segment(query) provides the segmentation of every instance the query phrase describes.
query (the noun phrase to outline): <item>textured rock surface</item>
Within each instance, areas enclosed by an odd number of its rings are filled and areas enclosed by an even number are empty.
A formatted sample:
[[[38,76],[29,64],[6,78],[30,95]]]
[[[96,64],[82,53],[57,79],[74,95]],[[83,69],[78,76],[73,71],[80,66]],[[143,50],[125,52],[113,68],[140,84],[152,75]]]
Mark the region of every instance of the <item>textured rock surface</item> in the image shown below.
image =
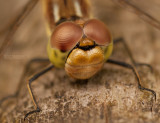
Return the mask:
[[[49,122],[62,123],[129,123],[159,123],[160,121],[159,117],[160,113],[160,101],[159,94],[160,87],[159,83],[160,79],[160,55],[159,57],[160,49],[160,32],[141,20],[135,15],[123,9],[109,1],[103,1],[93,0],[93,9],[95,16],[107,24],[111,30],[114,38],[121,37],[125,38],[132,51],[134,58],[139,62],[143,62],[151,64],[154,69],[153,75],[147,67],[139,67],[138,69],[144,86],[155,90],[157,94],[157,100],[153,105],[153,111],[151,112],[152,101],[151,100],[151,94],[147,92],[142,92],[137,89],[137,85],[135,77],[131,71],[114,65],[106,64],[100,72],[95,76],[87,81],[76,81],[68,77],[64,71],[56,69],[47,73],[34,82],[33,87],[38,102],[42,110],[40,113],[31,115],[26,122],[51,123]],[[40,4],[38,4],[22,25],[14,37],[14,43],[5,54],[5,58],[0,63],[0,98],[8,94],[12,94],[15,90],[25,65],[30,58],[46,56],[46,51],[45,51],[47,39],[45,32],[45,28],[40,8]],[[0,108],[0,122],[4,123],[19,122],[23,122],[24,114],[34,109],[33,104],[28,93],[25,80],[28,78],[26,77],[23,82],[23,86],[20,91],[20,94],[18,98],[9,100],[2,104]],[[15,13],[21,10],[12,8],[13,0],[6,0],[8,4],[1,2],[1,7],[0,8],[6,11],[5,15],[1,11],[1,22],[5,24],[5,20],[9,20],[13,18]],[[122,44],[115,45],[112,58],[130,63],[128,56]],[[35,72],[41,68],[40,65],[33,65],[33,68],[30,74]],[[19,0],[17,0],[17,8],[21,8],[24,3]],[[6,5],[10,6],[9,10],[12,12],[7,14]],[[5,37],[1,36],[1,40]]]

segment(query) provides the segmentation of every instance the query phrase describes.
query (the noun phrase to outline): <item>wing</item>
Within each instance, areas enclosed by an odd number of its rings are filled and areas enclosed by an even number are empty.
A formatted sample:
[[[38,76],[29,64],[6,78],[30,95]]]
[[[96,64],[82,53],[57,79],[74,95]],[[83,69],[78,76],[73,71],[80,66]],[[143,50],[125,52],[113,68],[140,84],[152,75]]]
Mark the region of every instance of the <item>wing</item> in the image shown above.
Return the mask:
[[[37,3],[39,0],[29,0],[25,7],[24,8],[19,14],[16,19],[17,20],[15,20],[11,23],[6,28],[1,30],[0,33],[1,34],[8,29],[9,29],[8,33],[1,46],[0,47],[0,59],[3,57],[4,53],[4,52],[9,46],[12,42],[12,38],[15,33],[21,24],[24,20],[34,7]]]
[[[160,0],[111,0],[119,4],[123,7],[127,9],[128,9],[136,14],[142,19],[148,23],[155,27],[159,30],[160,30],[160,13],[159,15],[160,9]]]

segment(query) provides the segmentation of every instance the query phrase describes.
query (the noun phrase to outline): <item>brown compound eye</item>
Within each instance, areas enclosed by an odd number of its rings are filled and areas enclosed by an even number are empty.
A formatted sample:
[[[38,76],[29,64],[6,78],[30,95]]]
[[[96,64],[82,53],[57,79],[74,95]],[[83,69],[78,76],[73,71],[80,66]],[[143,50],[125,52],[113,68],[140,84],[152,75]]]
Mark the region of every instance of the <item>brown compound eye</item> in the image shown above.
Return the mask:
[[[67,51],[72,49],[79,41],[82,37],[83,36],[83,32],[82,28],[78,25],[72,22],[65,22],[63,23],[62,23],[56,27],[56,28],[53,32],[51,38],[51,46],[54,48],[56,48],[62,51]]]
[[[85,35],[89,38],[93,40],[99,45],[107,45],[111,42],[112,38],[111,40],[111,35],[108,29],[105,24],[100,21],[96,19],[92,19],[88,21],[87,21],[84,26],[83,30]]]

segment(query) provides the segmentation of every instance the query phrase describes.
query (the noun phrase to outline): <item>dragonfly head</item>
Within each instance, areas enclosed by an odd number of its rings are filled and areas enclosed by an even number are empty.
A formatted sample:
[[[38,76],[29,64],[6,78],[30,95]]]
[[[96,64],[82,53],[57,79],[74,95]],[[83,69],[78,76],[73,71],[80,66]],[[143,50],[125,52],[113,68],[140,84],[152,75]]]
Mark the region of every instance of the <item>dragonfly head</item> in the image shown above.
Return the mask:
[[[58,49],[59,51],[66,52],[66,56],[65,61],[63,60],[66,72],[72,77],[78,79],[87,79],[89,78],[98,72],[102,67],[104,63],[107,58],[111,53],[112,48],[108,48],[108,46],[113,47],[109,44],[112,44],[111,35],[108,29],[105,24],[100,21],[95,19],[90,19],[92,20],[82,21],[72,22],[70,21],[64,22],[57,26],[53,33],[51,37],[50,43],[50,47],[53,49]],[[54,60],[50,58],[51,61],[54,61],[54,63],[57,63],[56,60],[59,61],[61,60],[54,58]],[[49,55],[49,56],[53,57],[50,55]]]

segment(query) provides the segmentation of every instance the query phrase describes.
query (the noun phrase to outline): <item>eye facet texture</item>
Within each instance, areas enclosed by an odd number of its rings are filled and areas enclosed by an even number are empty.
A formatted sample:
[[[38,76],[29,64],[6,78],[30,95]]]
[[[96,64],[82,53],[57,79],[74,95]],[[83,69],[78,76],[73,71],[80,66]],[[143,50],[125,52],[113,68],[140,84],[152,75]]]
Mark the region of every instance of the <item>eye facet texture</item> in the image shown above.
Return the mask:
[[[83,35],[83,31],[81,27],[79,25],[72,22],[65,22],[57,26],[53,33],[52,32],[51,41],[51,46],[54,48],[56,48],[60,50],[65,51],[71,50],[75,45],[76,47],[76,45],[82,37]]]
[[[74,23],[69,21],[67,22],[62,23],[56,27],[56,28],[53,32],[51,38],[51,46],[54,48],[56,48],[62,51],[68,51],[72,49],[72,48],[76,46],[76,44],[80,41],[84,34],[85,36],[86,34],[87,38],[88,38],[94,41],[95,41],[96,44],[101,45],[109,45],[107,44],[111,43],[111,35],[108,29],[105,24],[100,21],[96,19],[92,19],[86,22],[85,23],[83,28],[77,24]]]
[[[88,21],[84,24],[84,26],[83,30],[85,35],[90,39],[95,41],[98,45],[108,45],[111,41],[111,35],[108,29],[105,24],[100,21],[96,19],[92,19]]]

